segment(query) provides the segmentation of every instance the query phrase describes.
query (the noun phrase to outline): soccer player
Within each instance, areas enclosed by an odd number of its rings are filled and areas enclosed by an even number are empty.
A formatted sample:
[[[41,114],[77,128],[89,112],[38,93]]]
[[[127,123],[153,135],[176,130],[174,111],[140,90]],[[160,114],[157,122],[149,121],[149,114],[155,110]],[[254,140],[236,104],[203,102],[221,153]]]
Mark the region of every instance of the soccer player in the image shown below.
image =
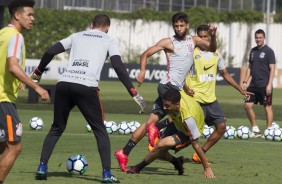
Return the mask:
[[[246,73],[243,83],[242,87],[246,90],[255,93],[245,100],[245,110],[249,120],[252,126],[252,132],[251,137],[260,137],[261,135],[259,127],[257,126],[255,113],[252,107],[259,102],[259,104],[264,106],[264,109],[266,113],[266,123],[267,127],[271,127],[273,119],[272,100],[273,82],[275,70],[275,55],[273,50],[265,44],[265,32],[260,29],[255,32],[255,39],[257,46],[251,49],[249,57],[249,67]],[[248,87],[248,83],[251,77],[251,80]]]
[[[18,91],[22,82],[28,85],[37,92],[42,100],[49,100],[48,92],[32,81],[23,71],[25,63],[25,48],[24,39],[21,33],[22,30],[28,30],[32,28],[34,20],[34,9],[33,11],[34,1],[30,0],[24,0],[20,1],[17,0],[11,1],[8,7],[11,18],[10,22],[7,26],[0,30],[0,184],[3,182],[13,166],[22,149],[21,141],[22,131],[22,125],[16,109],[15,102],[18,96]]]
[[[75,106],[77,106],[92,129],[96,139],[102,164],[102,182],[107,183],[119,183],[119,181],[110,171],[111,166],[110,141],[104,123],[104,114],[99,95],[98,83],[100,78],[101,70],[108,55],[111,63],[119,78],[135,101],[141,107],[141,111],[144,111],[145,103],[142,97],[136,91],[130,79],[127,71],[121,60],[118,44],[117,40],[110,37],[107,33],[110,27],[110,20],[108,16],[104,14],[97,14],[92,21],[92,30],[75,33],[51,46],[44,54],[37,68],[30,75],[32,79],[39,81],[43,72],[54,56],[57,54],[70,50],[70,56],[66,70],[62,75],[60,80],[56,85],[56,91],[54,105],[54,119],[50,130],[44,141],[39,165],[36,175],[36,180],[43,180],[47,179],[47,167],[48,161],[56,144],[66,127],[70,111]]]
[[[184,171],[183,165],[184,161],[183,157],[176,158],[167,151],[170,149],[174,149],[176,152],[192,144],[194,149],[201,158],[204,169],[204,174],[206,178],[216,178],[202,150],[198,140],[203,130],[204,122],[204,115],[202,110],[198,103],[191,97],[187,95],[184,91],[179,92],[179,90],[171,88],[166,91],[162,99],[163,103],[163,108],[172,120],[173,122],[166,129],[163,134],[163,136],[155,146],[152,151],[148,153],[144,160],[138,164],[132,167],[126,172],[132,174],[139,173],[145,167],[158,158],[168,161],[173,164],[179,175],[182,175]]]
[[[166,116],[166,112],[163,109],[162,99],[163,95],[167,89],[174,88],[172,89],[182,90],[188,72],[193,64],[193,53],[195,46],[208,50],[215,51],[217,46],[216,41],[216,29],[213,25],[209,26],[209,30],[211,33],[211,42],[207,42],[196,36],[186,35],[189,27],[187,14],[179,12],[172,16],[172,24],[175,34],[175,35],[169,38],[165,38],[160,40],[157,44],[147,49],[140,57],[140,72],[137,77],[137,80],[140,86],[143,82],[145,77],[147,58],[160,51],[164,51],[166,55],[167,61],[167,75],[159,82],[158,89],[158,98],[156,99],[150,114],[147,120],[140,127],[135,130],[130,139],[123,149],[115,151],[115,155],[117,159],[121,170],[125,172],[127,171],[126,165],[128,161],[128,156],[131,151],[134,147],[147,133],[146,129],[148,129],[148,133],[149,143],[154,147],[154,141],[158,134],[158,129],[154,125],[161,119]]]
[[[189,74],[186,79],[186,83],[184,89],[188,95],[193,96],[195,100],[199,103],[203,110],[205,115],[205,123],[209,126],[215,126],[215,130],[207,140],[204,144],[202,148],[203,152],[205,153],[222,137],[225,132],[226,128],[226,121],[223,110],[217,100],[215,95],[216,85],[216,77],[218,69],[222,77],[232,86],[240,92],[244,96],[251,94],[245,91],[237,84],[233,78],[228,72],[225,66],[224,61],[221,55],[218,51],[214,52],[210,52],[196,47],[193,56],[194,60],[194,64]],[[204,40],[209,42],[211,38],[208,25],[200,25],[197,29],[197,35]],[[199,157],[197,153],[192,156],[192,160],[197,163],[201,163],[201,159]]]

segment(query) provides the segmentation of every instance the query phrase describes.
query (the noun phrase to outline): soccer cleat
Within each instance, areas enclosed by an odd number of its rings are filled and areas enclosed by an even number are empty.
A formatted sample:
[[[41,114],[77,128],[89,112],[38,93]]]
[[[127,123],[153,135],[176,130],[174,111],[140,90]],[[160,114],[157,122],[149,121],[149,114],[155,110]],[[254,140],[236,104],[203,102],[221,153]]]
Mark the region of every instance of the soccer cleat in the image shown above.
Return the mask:
[[[154,148],[155,147],[151,146],[151,144],[148,144],[148,151],[151,152]],[[159,139],[160,138],[156,137],[154,143],[156,145],[158,143]]]
[[[157,127],[152,123],[151,123],[147,126],[147,130],[149,142],[152,147],[156,146],[155,145],[155,138],[159,137],[159,131]]]
[[[263,135],[259,132],[253,132],[255,131],[251,132],[250,137],[255,138],[261,137]]]
[[[177,158],[177,162],[178,160],[177,164],[174,165],[175,169],[178,170],[178,175],[183,175],[184,171],[184,167],[183,166],[184,162],[184,158],[185,157],[181,156]]]
[[[106,171],[104,170],[102,174],[102,178],[103,176],[101,183],[120,183],[120,181],[113,175],[112,175],[110,171]]]
[[[139,174],[140,172],[137,168],[136,166],[132,166],[128,171],[127,169],[127,173],[130,174]]]
[[[123,150],[117,150],[114,155],[115,155],[116,158],[119,164],[120,170],[124,172],[127,172],[127,170],[126,166],[128,162],[128,156],[125,154],[124,154]]]
[[[40,163],[38,167],[38,169],[36,173],[36,177],[35,175],[36,180],[47,180],[47,178],[48,166],[46,164],[42,163]]]

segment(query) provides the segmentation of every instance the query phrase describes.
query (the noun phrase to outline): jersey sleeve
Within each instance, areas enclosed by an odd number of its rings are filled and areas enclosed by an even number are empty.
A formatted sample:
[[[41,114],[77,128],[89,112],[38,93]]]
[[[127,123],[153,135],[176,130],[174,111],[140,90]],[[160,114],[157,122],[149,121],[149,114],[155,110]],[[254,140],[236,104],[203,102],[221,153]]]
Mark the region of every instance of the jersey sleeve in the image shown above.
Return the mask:
[[[192,116],[190,117],[186,119],[185,118],[185,123],[188,129],[188,133],[190,137],[191,140],[194,140],[200,137],[201,135],[201,134],[198,127],[196,122],[194,118]]]
[[[218,66],[218,70],[224,70],[226,68],[223,57],[222,56],[219,52],[217,52],[219,59],[218,64],[217,68]]]
[[[109,57],[116,55],[119,55],[120,57],[120,54],[118,42],[116,39],[112,39],[109,47],[108,54]]]
[[[21,34],[15,34],[10,40],[8,43],[8,50],[7,57],[16,57],[17,59],[21,59],[22,52],[22,48],[24,44],[24,40]]]
[[[275,55],[273,50],[271,49],[269,49],[268,56],[269,65],[270,64],[275,64],[276,63],[275,59]]]
[[[69,50],[71,48],[72,44],[72,38],[71,40],[72,35],[70,35],[70,36],[64,39],[60,40],[60,42],[63,46],[65,50]]]

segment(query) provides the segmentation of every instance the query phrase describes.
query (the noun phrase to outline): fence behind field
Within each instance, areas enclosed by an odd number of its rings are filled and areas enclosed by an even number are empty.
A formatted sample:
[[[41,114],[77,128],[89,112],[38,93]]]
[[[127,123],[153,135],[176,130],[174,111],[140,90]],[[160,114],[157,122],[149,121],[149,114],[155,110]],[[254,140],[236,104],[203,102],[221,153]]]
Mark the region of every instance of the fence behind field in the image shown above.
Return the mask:
[[[135,11],[139,9],[145,9],[143,8],[153,9],[157,11],[179,11],[192,8],[196,6],[203,6],[217,10],[218,12],[225,11],[231,11],[241,9],[249,9],[266,12],[267,8],[267,0],[36,0],[36,6],[40,8],[65,9],[82,9],[89,10],[93,9],[100,10],[105,10],[121,12],[130,12]],[[279,3],[277,0],[270,0],[270,11],[275,12]]]

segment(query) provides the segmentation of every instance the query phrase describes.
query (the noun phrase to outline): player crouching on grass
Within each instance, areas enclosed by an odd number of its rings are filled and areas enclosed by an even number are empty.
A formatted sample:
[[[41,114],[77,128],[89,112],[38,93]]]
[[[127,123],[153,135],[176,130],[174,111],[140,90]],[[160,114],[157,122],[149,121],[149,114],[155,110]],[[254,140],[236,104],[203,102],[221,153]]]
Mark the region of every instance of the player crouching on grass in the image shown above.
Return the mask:
[[[174,89],[168,89],[165,93],[162,102],[163,100],[164,109],[173,121],[166,129],[163,134],[163,135],[153,149],[148,154],[143,161],[136,165],[131,167],[126,173],[133,174],[139,173],[142,169],[158,158],[164,160],[168,161],[173,164],[179,175],[183,175],[184,169],[183,167],[184,159],[182,156],[177,158],[171,155],[167,150],[172,149],[176,151],[176,152],[192,144],[194,149],[199,156],[202,161],[202,164],[204,168],[204,174],[206,178],[215,178],[215,176],[199,143],[198,138],[200,137],[203,130],[204,122],[204,115],[202,110],[198,103],[191,97],[187,95],[184,91],[179,92],[178,90]]]
[[[107,34],[110,27],[110,18],[104,14],[97,14],[93,19],[90,30],[74,33],[66,38],[61,40],[50,47],[44,54],[37,69],[30,74],[31,79],[39,82],[42,74],[46,67],[51,61],[55,55],[70,50],[70,55],[66,69],[56,86],[56,91],[54,105],[54,119],[51,128],[44,141],[39,165],[36,174],[36,180],[46,180],[48,171],[48,162],[57,142],[63,133],[67,125],[69,114],[73,107],[77,106],[92,129],[95,136],[102,165],[102,183],[121,183],[111,172],[111,157],[110,140],[104,124],[104,111],[100,99],[98,84],[100,80],[100,76],[106,59],[110,58],[111,64],[120,80],[126,88],[133,99],[141,107],[141,112],[144,111],[146,104],[142,96],[138,94],[131,81],[125,66],[122,61],[119,50],[118,41]]]

